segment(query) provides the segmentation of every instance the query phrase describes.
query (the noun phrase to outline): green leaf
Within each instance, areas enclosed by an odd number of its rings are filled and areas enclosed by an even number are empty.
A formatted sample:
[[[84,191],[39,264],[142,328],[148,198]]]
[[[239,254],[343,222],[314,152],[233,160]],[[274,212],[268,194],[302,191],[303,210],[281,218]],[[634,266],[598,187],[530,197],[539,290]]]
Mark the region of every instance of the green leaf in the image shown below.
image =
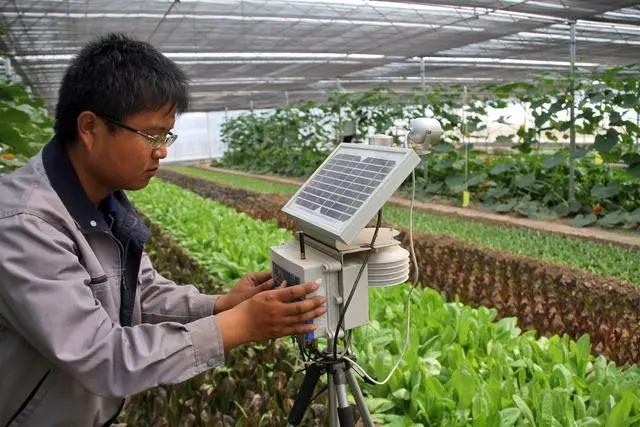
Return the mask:
[[[436,376],[440,375],[441,369],[442,368],[440,362],[434,357],[428,357],[424,358],[421,358],[421,360],[424,365],[425,373],[430,376]]]
[[[552,212],[556,214],[558,217],[562,218],[566,217],[570,214],[570,210],[568,204],[562,203],[564,204],[557,205],[552,208]]]
[[[629,218],[632,224],[636,223],[640,223],[640,207],[636,209],[630,214]]]
[[[575,350],[576,366],[578,375],[581,377],[585,377],[587,364],[589,360],[591,352],[591,344],[589,335],[585,334],[580,337],[576,343]]]
[[[606,427],[617,427],[624,426],[628,425],[626,421],[629,417],[633,404],[634,400],[633,396],[630,391],[625,391],[624,396],[613,408],[607,419]]]
[[[487,174],[483,173],[482,174],[471,177],[466,183],[467,187],[473,187],[481,184],[484,183],[488,176]]]
[[[517,408],[511,407],[512,408],[507,408],[500,411],[500,427],[511,427],[515,425],[521,415],[521,410]]]
[[[574,388],[572,373],[562,364],[555,364],[552,371],[555,378],[562,389],[566,389],[572,392]]]
[[[23,151],[26,147],[26,141],[22,137],[16,130],[11,123],[7,122],[0,122],[0,143],[3,143],[15,149],[20,150],[16,152]]]
[[[513,200],[506,203],[500,203],[495,205],[495,208],[496,212],[503,213],[511,212],[517,204],[518,202],[517,200],[513,201]]]
[[[581,396],[577,394],[573,396],[574,407],[575,417],[576,420],[581,420],[585,418],[586,416],[586,406],[584,401]]]
[[[575,159],[584,157],[585,156],[589,153],[589,149],[583,148],[578,148],[580,149],[576,149],[575,152],[571,153],[571,157]]]
[[[442,143],[433,147],[432,151],[438,153],[448,153],[454,151],[454,148],[452,144],[446,143]]]
[[[598,220],[598,224],[604,227],[610,228],[622,224],[626,223],[626,213],[623,211],[615,211],[608,214],[602,218]]]
[[[452,167],[455,163],[455,161],[451,159],[443,159],[438,161],[433,168],[433,170],[438,171],[443,171],[447,169]]]
[[[575,200],[573,200],[569,202],[569,209],[570,213],[577,213],[582,209],[582,205],[579,201]]]
[[[496,188],[492,188],[488,190],[486,194],[486,198],[490,200],[497,200],[502,198],[508,195],[509,193],[509,189],[507,188],[502,187],[498,187]]]
[[[544,112],[546,113],[538,114],[540,115],[534,114],[535,118],[535,124],[536,128],[542,128],[544,125],[551,118],[552,114],[551,112]]]
[[[512,398],[514,402],[516,405],[532,425],[534,426],[536,425],[535,420],[531,411],[531,410],[527,404],[521,397],[517,395],[513,395]]]
[[[609,129],[606,134],[600,134],[596,136],[594,144],[594,148],[601,153],[608,153],[618,142],[618,132],[614,129]]]
[[[545,391],[542,396],[540,408],[540,420],[538,425],[541,427],[553,427],[553,399],[551,395],[548,391]]]
[[[474,425],[485,425],[489,417],[490,413],[489,407],[488,396],[484,388],[482,388],[473,396],[472,407],[472,414],[474,421]]]
[[[446,184],[452,192],[456,193],[461,192],[465,190],[465,184],[466,180],[464,175],[454,175],[452,176],[448,176],[445,180]]]
[[[640,164],[640,154],[638,153],[627,153],[622,156],[622,160],[629,166],[634,166]]]
[[[385,412],[392,410],[395,406],[394,402],[390,400],[385,398],[365,397],[365,401],[370,412],[374,413],[378,413]]]
[[[521,201],[515,206],[514,210],[522,215],[529,217],[535,217],[539,215],[540,209],[540,205],[538,201],[532,200],[524,200],[526,201]]]
[[[502,163],[493,167],[490,172],[493,175],[500,175],[512,169],[511,165],[507,163]]]
[[[616,111],[612,111],[610,114],[610,125],[613,126],[622,126],[624,122],[620,113]]]
[[[630,93],[626,93],[621,96],[621,100],[620,104],[623,108],[628,109],[630,109],[636,107],[638,103],[638,99],[636,95]]]
[[[587,417],[582,420],[578,422],[578,426],[581,427],[601,427],[602,423],[597,419],[595,419],[591,417]]]
[[[403,400],[409,400],[411,399],[411,395],[409,391],[405,388],[400,388],[402,389],[395,390],[392,394],[392,396],[398,399]]]
[[[535,183],[536,179],[535,175],[531,174],[527,175],[522,175],[516,176],[515,181],[515,183],[516,187],[524,189],[528,189],[532,187]]]
[[[575,227],[579,227],[580,228],[592,225],[596,223],[598,219],[596,215],[592,213],[592,214],[585,215],[587,216],[581,214],[576,216],[571,222],[571,225]]]
[[[542,164],[544,169],[547,170],[554,168],[565,163],[565,159],[564,155],[560,153],[560,154],[545,158]]]
[[[620,185],[615,184],[611,184],[606,187],[598,184],[593,187],[591,191],[591,195],[600,199],[609,199],[614,197],[620,193],[621,189]]]
[[[438,182],[436,183],[432,183],[427,186],[425,190],[425,191],[427,194],[431,194],[439,192],[443,187],[444,184],[442,182]]]

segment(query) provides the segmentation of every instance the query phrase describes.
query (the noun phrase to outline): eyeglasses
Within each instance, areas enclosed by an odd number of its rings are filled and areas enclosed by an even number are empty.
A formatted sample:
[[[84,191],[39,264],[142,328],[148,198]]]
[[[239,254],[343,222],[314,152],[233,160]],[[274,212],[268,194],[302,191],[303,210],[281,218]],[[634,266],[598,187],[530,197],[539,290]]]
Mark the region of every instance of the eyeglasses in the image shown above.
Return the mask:
[[[120,122],[105,116],[98,116],[106,121],[114,125],[138,134],[144,137],[147,141],[154,149],[159,148],[162,146],[168,147],[172,145],[175,141],[177,139],[177,135],[170,132],[163,135],[151,135],[131,127]]]

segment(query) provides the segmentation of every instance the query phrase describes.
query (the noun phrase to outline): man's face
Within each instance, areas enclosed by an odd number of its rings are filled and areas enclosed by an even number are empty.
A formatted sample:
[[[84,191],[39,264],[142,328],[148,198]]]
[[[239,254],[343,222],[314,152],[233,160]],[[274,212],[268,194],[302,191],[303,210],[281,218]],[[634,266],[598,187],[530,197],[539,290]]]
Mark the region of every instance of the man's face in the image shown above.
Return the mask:
[[[157,171],[160,159],[166,158],[167,148],[162,145],[155,148],[145,136],[128,129],[115,125],[115,133],[110,132],[105,119],[98,117],[95,130],[95,141],[88,160],[92,173],[107,187],[111,189],[137,190],[145,187]],[[122,119],[122,124],[151,136],[157,136],[161,138],[173,128],[175,121],[175,112],[168,106],[157,111],[147,111]]]

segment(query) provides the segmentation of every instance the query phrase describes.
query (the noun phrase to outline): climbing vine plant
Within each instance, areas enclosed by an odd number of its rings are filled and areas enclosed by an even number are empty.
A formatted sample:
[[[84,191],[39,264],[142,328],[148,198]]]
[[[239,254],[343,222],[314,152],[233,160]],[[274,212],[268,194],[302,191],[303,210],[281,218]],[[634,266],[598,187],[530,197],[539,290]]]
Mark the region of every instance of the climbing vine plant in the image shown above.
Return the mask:
[[[359,93],[332,92],[324,103],[307,102],[277,109],[268,113],[251,113],[231,119],[223,125],[222,136],[229,148],[223,160],[224,165],[258,172],[304,177],[312,173],[342,138],[345,123],[356,122],[355,142],[365,142],[372,134],[388,134],[398,143],[402,143],[410,118],[426,116],[438,118],[443,128],[443,137],[417,171],[419,198],[459,202],[461,192],[470,191],[473,203],[483,208],[535,218],[554,217],[570,217],[575,226],[598,224],[605,227],[640,228],[640,160],[638,119],[640,112],[639,66],[614,67],[597,73],[579,72],[574,84],[575,92],[568,91],[570,77],[560,74],[544,74],[527,81],[465,87],[454,85],[416,89],[410,94],[401,94],[386,88],[378,88]],[[490,140],[508,148],[501,156],[468,146],[467,142],[487,139],[487,131],[491,124],[507,124],[507,113],[514,105],[526,108],[527,120]],[[571,149],[564,145],[550,150],[547,143],[569,143],[572,123],[577,137],[591,139],[591,143]],[[569,198],[569,175],[571,162],[574,166],[574,198]],[[573,101],[576,120],[571,121],[570,109]],[[489,117],[497,113],[501,116],[490,123]]]

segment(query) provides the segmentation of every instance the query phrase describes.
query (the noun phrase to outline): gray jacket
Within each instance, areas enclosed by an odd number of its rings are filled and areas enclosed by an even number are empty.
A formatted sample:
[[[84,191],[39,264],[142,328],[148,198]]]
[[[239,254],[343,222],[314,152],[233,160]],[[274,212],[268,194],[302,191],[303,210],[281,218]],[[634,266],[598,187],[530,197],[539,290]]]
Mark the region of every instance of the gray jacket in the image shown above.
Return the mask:
[[[222,340],[213,312],[216,296],[202,295],[191,285],[179,286],[156,273],[143,249],[148,232],[122,192],[116,192],[103,212],[90,204],[62,146],[54,139],[24,167],[0,180],[0,427],[102,426],[111,424],[122,408],[125,398],[158,385],[181,382],[225,362]]]

